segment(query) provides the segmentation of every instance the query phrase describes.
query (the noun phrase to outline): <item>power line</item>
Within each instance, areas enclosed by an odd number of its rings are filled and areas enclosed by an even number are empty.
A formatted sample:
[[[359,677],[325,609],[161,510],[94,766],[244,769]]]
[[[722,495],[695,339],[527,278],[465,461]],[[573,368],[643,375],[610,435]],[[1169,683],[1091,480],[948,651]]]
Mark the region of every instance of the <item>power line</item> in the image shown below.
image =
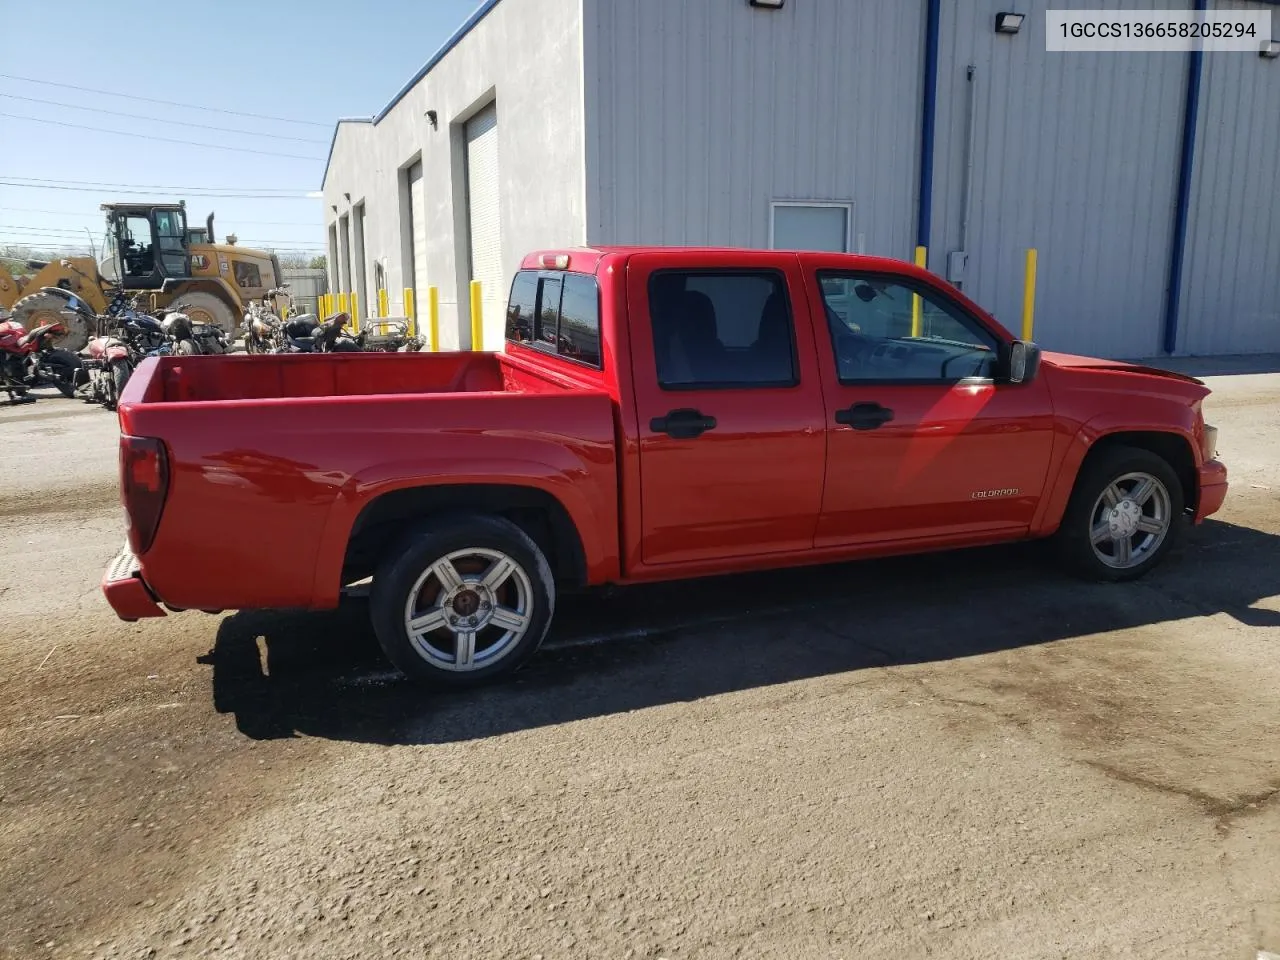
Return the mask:
[[[69,184],[81,186],[131,188],[141,188],[180,191],[221,190],[232,190],[265,193],[278,193],[296,197],[296,188],[264,188],[229,186],[224,187],[163,185],[119,183],[100,181],[87,181],[28,177],[17,175],[0,175],[0,177],[10,180],[27,181],[38,183],[61,184]]]
[[[8,118],[104,133],[126,136],[133,138],[178,144],[190,147],[213,149],[314,161],[322,159],[316,156],[298,155],[240,147],[191,141],[99,127],[54,120],[11,114],[0,112],[0,117]]]
[[[133,94],[127,94],[20,76],[0,74],[0,78],[44,85],[123,98],[132,100],[206,111],[251,118],[330,128],[330,124],[318,122],[270,116],[165,100],[138,96]]]
[[[19,183],[0,179],[0,186],[20,188],[85,192],[99,194],[108,191],[116,195],[135,195],[148,197],[175,192],[186,192],[189,199],[211,199],[226,198],[268,200],[315,200],[302,194],[280,195],[245,193],[200,193],[188,190],[167,190],[163,188],[147,189],[126,189],[111,187],[87,187],[32,183]]]
[[[74,109],[158,123],[184,126],[235,134],[313,144],[327,145],[327,141],[246,130],[241,128],[231,128],[122,112],[100,108],[29,97],[0,92],[0,97],[65,108]]]
[[[77,217],[84,218],[86,215],[77,212],[30,208],[0,207],[0,212],[16,213],[15,212]],[[313,222],[295,222],[244,220],[237,218],[235,222],[239,224],[299,226],[304,227],[315,227],[320,224]]]

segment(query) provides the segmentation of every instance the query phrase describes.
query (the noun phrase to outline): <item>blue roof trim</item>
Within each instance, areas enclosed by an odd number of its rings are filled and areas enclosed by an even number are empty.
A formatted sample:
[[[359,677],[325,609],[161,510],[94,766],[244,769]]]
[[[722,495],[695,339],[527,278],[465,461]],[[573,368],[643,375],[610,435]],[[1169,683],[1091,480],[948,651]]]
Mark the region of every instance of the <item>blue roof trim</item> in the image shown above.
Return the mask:
[[[334,131],[330,143],[324,173],[322,177],[321,189],[323,190],[324,183],[327,179],[327,175],[338,133],[340,125],[344,123],[373,123],[372,118],[366,117],[345,117],[340,118],[336,121]]]
[[[485,0],[425,64],[401,89],[393,98],[373,119],[374,124],[380,122],[389,112],[435,66],[497,5],[500,0]]]
[[[377,124],[445,57],[501,0],[485,0],[397,93],[385,107],[372,118],[342,118],[337,121],[338,126],[344,122],[363,122]],[[331,141],[322,182],[326,181],[338,130],[336,124]]]

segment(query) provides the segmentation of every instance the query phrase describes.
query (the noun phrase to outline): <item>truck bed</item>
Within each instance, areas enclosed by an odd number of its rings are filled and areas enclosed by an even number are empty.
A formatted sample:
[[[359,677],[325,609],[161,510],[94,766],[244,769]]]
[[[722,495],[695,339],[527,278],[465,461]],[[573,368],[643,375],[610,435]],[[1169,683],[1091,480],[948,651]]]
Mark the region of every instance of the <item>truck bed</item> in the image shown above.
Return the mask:
[[[126,386],[119,405],[120,430],[128,436],[161,438],[167,448],[169,487],[154,546],[139,559],[155,594],[177,608],[326,607],[337,602],[345,545],[361,511],[385,494],[425,485],[495,483],[559,494],[579,529],[603,532],[609,542],[583,544],[589,563],[616,563],[618,518],[614,399],[601,383],[567,370],[564,374],[505,354],[467,353],[360,354],[162,357],[143,360]]]
[[[554,385],[523,368],[513,367],[498,353],[355,353],[256,355],[243,354],[203,357],[162,357],[141,396],[131,397],[145,404],[381,395],[499,392],[542,392]]]

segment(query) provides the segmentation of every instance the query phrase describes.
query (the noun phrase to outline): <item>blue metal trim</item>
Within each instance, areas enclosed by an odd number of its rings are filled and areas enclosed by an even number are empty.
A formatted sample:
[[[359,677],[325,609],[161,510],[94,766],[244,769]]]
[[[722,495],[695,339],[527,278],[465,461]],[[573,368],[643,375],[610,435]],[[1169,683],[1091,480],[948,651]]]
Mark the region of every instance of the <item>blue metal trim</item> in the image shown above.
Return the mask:
[[[376,125],[430,72],[501,0],[485,0],[395,95],[380,112],[371,118],[352,118],[348,120],[339,120],[338,123],[347,122],[370,122]],[[326,179],[337,134],[336,126],[331,143],[322,182]]]
[[[327,179],[327,175],[340,125],[344,123],[373,123],[372,118],[364,117],[346,117],[337,119],[330,143],[324,173],[322,177],[321,189],[323,190],[324,183]]]
[[[1197,133],[1201,80],[1203,64],[1203,51],[1191,50],[1187,85],[1173,234],[1170,254],[1169,283],[1163,327],[1163,350],[1170,355],[1176,352],[1179,327],[1180,296],[1192,182],[1192,173]],[[1208,0],[1196,0],[1195,11],[1206,11]]]
[[[940,6],[940,0],[928,0],[926,27],[925,62],[921,140],[917,245],[928,248],[930,243],[932,204],[932,189],[936,109]]]

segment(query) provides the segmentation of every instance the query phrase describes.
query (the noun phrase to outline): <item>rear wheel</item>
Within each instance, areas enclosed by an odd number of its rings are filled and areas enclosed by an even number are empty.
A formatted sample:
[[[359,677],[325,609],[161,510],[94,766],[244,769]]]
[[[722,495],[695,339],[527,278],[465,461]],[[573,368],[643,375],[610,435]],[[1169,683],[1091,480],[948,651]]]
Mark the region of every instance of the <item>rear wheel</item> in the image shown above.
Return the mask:
[[[475,515],[444,519],[403,542],[376,570],[371,593],[371,616],[378,640],[389,659],[409,676],[436,686],[473,686],[515,671],[538,649],[549,627],[554,609],[555,590],[551,570],[539,547],[518,527],[503,518]]]
[[[1086,463],[1077,481],[1057,535],[1059,549],[1064,561],[1077,573],[1093,580],[1118,581],[1137,579],[1156,566],[1176,542],[1184,526],[1184,495],[1179,477],[1167,461],[1146,449],[1116,447],[1103,451]]]
[[[47,324],[61,324],[68,332],[60,337],[51,337],[60,347],[70,351],[80,350],[88,343],[91,334],[89,321],[78,312],[69,310],[66,299],[50,293],[37,291],[18,300],[12,308],[13,319],[25,326],[28,331]]]

